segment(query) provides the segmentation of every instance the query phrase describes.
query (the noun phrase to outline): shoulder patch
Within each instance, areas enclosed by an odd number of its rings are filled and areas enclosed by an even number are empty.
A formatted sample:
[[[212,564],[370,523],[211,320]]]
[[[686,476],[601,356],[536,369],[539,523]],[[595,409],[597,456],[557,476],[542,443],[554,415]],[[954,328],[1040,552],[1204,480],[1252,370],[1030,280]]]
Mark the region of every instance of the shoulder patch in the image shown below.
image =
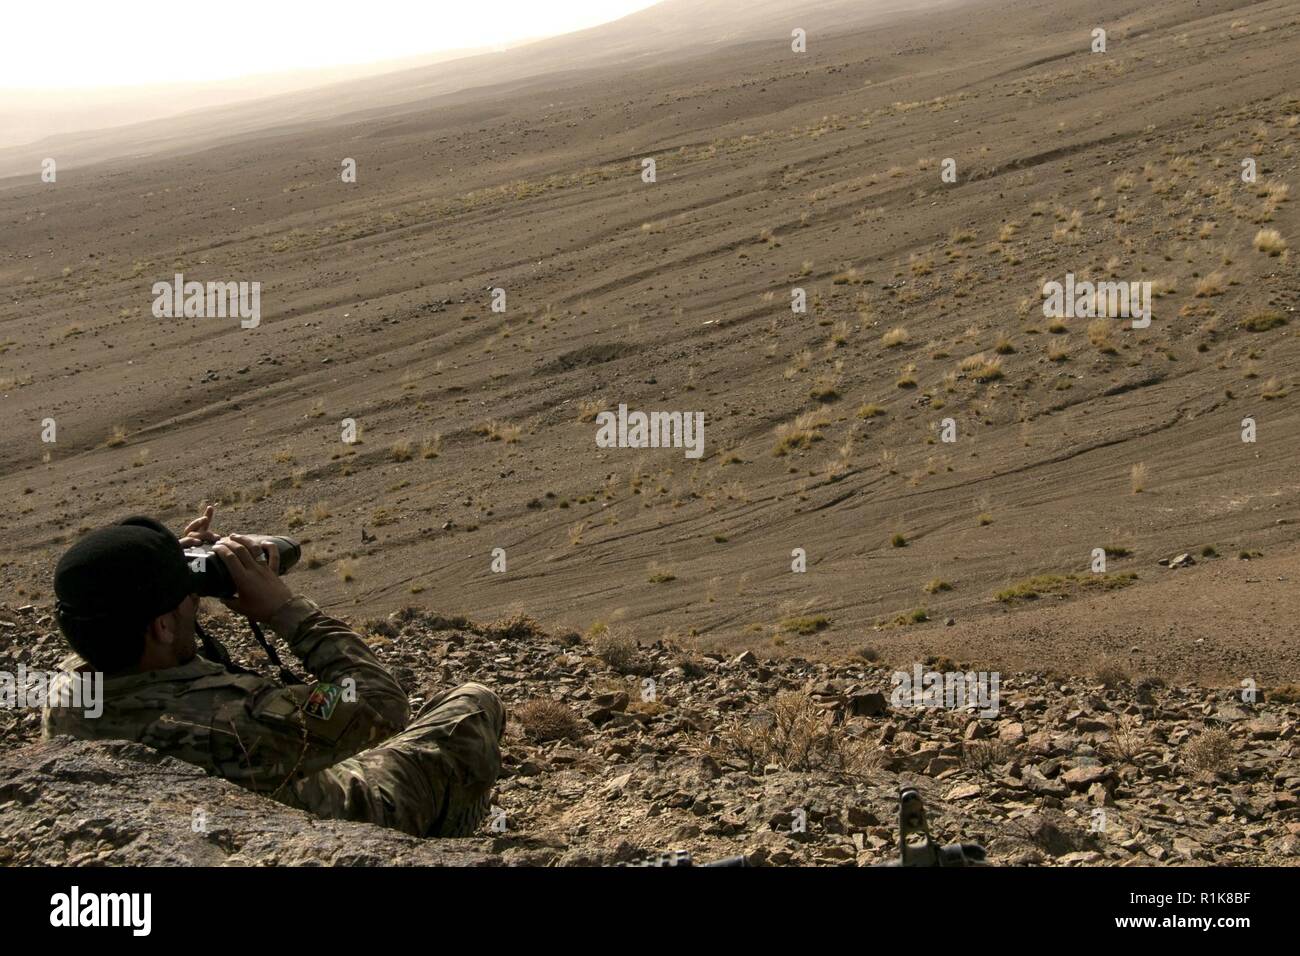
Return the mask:
[[[326,721],[330,719],[342,696],[342,688],[335,684],[320,682],[313,687],[309,695],[302,705],[302,710],[307,716]]]

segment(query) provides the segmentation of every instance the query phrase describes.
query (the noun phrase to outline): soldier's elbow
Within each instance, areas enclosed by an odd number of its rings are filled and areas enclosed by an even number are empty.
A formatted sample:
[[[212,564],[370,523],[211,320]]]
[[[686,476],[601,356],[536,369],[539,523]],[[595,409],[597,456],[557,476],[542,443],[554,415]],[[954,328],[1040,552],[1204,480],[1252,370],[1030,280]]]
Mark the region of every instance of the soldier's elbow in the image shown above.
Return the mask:
[[[379,728],[384,731],[387,736],[405,729],[409,720],[410,710],[408,700],[404,697],[385,698],[377,709],[378,721]]]

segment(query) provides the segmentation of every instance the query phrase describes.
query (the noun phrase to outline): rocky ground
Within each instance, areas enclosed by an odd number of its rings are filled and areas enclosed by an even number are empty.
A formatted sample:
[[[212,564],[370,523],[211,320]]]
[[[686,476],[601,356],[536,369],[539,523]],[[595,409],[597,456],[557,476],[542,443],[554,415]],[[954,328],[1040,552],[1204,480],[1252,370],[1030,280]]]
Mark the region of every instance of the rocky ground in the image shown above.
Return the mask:
[[[766,865],[867,865],[892,859],[899,785],[914,785],[923,793],[936,839],[981,842],[993,863],[1018,865],[1293,864],[1300,859],[1300,711],[1293,686],[1261,687],[1253,704],[1234,692],[1103,674],[1092,680],[1029,672],[1001,674],[999,715],[983,719],[972,711],[900,707],[891,700],[891,672],[912,667],[857,658],[823,662],[705,653],[663,642],[643,646],[614,632],[548,633],[521,617],[485,626],[412,608],[360,624],[367,640],[417,703],[438,688],[470,679],[486,682],[505,698],[510,713],[496,813],[479,839],[431,843],[358,824],[316,821],[135,745],[40,742],[37,714],[0,710],[0,852],[7,863],[393,863],[585,865],[631,862],[662,851],[688,849],[701,861],[737,854]],[[52,666],[65,651],[47,608],[0,606],[0,671]],[[211,623],[243,663],[269,670],[262,655],[229,618]],[[196,808],[207,817],[206,833],[190,827]],[[944,672],[961,665],[936,659],[927,666]]]

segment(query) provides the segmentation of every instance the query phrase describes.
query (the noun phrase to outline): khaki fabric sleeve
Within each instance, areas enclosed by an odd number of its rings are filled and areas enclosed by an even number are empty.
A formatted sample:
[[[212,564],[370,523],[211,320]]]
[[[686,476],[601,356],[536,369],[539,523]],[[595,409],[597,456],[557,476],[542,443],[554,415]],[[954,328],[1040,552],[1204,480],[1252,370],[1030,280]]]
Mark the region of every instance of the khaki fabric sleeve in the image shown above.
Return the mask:
[[[325,614],[312,601],[296,596],[276,613],[268,623],[278,636],[286,641],[310,673],[323,683],[340,684],[350,681],[356,700],[363,701],[395,731],[405,727],[409,716],[408,699],[402,687],[359,636],[345,624]]]
[[[409,712],[406,693],[355,632],[305,599],[295,598],[268,623],[319,680],[313,684],[283,687],[263,680],[236,699],[223,700],[211,712],[210,747],[216,772],[227,779],[260,792],[279,793],[293,780],[334,764],[376,744],[405,728]]]

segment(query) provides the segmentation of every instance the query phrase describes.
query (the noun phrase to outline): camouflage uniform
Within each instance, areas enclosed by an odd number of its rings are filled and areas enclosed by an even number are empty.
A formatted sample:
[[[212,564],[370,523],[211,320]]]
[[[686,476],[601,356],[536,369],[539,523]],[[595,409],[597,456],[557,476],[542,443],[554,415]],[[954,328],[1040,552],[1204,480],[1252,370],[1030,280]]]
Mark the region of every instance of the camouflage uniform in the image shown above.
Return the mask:
[[[420,836],[450,836],[471,834],[484,815],[500,768],[499,742],[505,719],[502,702],[482,684],[468,683],[427,700],[408,726],[408,701],[401,687],[354,632],[304,598],[295,598],[268,623],[319,680],[316,684],[281,686],[258,676],[233,672],[201,656],[171,669],[106,678],[103,714],[93,720],[72,707],[45,707],[43,735],[138,741],[264,795],[324,817],[366,821]],[[74,656],[63,663],[64,671],[89,670],[83,659]]]

